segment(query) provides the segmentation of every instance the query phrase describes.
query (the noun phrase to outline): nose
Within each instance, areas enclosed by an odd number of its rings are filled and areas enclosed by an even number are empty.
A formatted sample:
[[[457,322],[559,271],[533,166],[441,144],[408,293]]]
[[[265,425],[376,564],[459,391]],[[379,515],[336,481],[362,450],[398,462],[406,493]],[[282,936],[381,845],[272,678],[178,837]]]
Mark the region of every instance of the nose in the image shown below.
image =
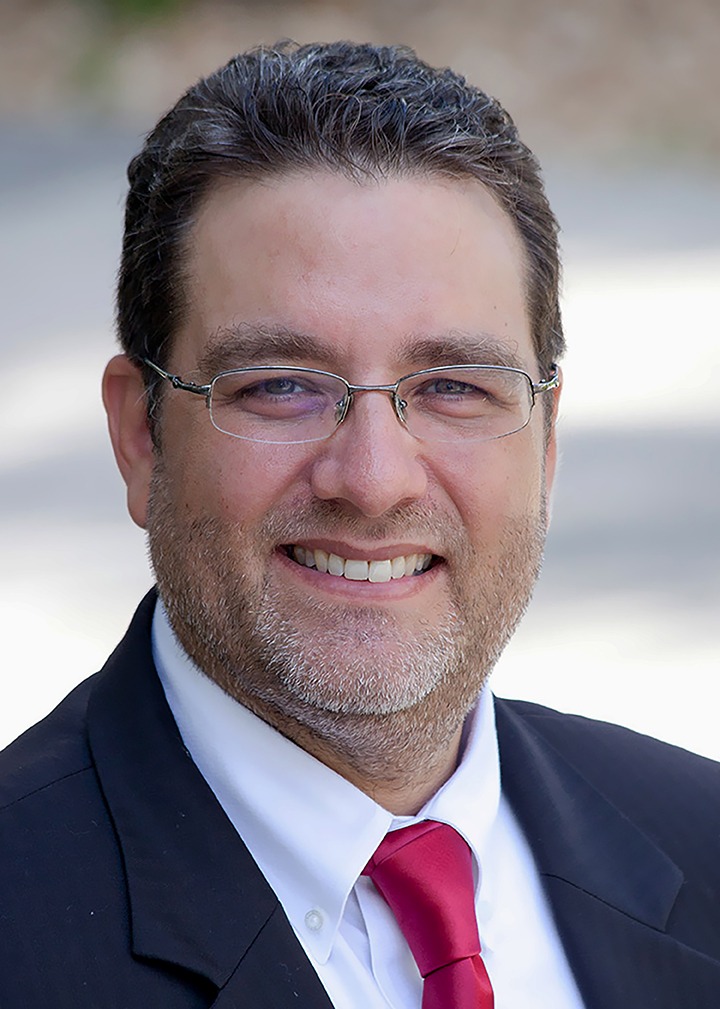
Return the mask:
[[[377,518],[396,506],[416,501],[425,495],[427,488],[427,473],[420,455],[421,445],[399,421],[388,392],[373,392],[356,395],[347,417],[328,440],[319,444],[311,475],[312,490],[319,499],[343,501],[368,518]]]

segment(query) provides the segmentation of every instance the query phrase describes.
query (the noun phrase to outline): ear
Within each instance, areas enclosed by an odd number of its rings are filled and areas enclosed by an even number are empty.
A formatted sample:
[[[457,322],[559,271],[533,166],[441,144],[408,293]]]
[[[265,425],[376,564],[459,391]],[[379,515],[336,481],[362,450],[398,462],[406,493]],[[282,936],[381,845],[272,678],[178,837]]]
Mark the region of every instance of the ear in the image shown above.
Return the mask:
[[[127,502],[129,513],[137,525],[145,529],[151,478],[155,461],[155,452],[148,424],[145,391],[140,369],[125,355],[117,355],[111,359],[105,370],[102,385],[102,395],[107,417],[110,436],[117,464],[127,488]]]
[[[547,498],[550,503],[552,496],[552,491],[558,460],[558,454],[556,432],[556,426],[563,381],[563,374],[558,365],[558,372],[559,382],[557,387],[550,392],[551,398],[550,415],[547,419],[545,457],[545,475]],[[552,510],[548,507],[548,517]]]

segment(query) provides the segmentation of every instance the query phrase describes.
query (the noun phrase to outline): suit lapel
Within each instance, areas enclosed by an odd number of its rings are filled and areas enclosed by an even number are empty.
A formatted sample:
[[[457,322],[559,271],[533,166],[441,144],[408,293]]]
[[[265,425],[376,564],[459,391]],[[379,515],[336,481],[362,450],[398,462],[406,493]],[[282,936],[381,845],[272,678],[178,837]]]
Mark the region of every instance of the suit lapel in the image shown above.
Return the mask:
[[[295,937],[280,904],[252,944],[234,972],[221,989],[210,1009],[279,1009],[286,1006],[302,1009],[333,1009],[330,1000]]]
[[[301,1009],[329,1009],[330,1003],[314,971],[301,948],[275,896],[184,747],[153,666],[150,649],[150,628],[155,597],[151,595],[142,604],[125,639],[111,656],[92,693],[88,714],[90,744],[102,789],[115,826],[126,870],[133,951],[137,957],[176,964],[210,980],[219,990],[215,1006],[259,1008],[291,1004]]]
[[[213,1009],[272,1009],[289,1004],[302,1009],[331,1009],[331,1004],[274,895],[182,744],[151,661],[150,630],[154,598],[151,594],[141,606],[128,633],[96,681],[88,709],[88,735],[100,783],[113,821],[125,863],[133,953],[139,958],[176,965],[209,980],[217,991]],[[517,707],[499,700],[496,705],[503,788],[528,839],[586,1009],[677,1009],[677,1005],[716,1009],[720,987],[720,964],[674,938],[676,924],[683,935],[683,876],[675,864],[571,765],[572,757],[549,742]]]
[[[675,1009],[682,1004],[698,1009],[716,1009],[720,982],[720,963],[680,943],[669,934],[668,926],[684,877],[677,865],[595,788],[510,703],[497,700],[496,709],[503,789],[529,842],[571,966],[587,1009],[625,1009],[629,1006]]]

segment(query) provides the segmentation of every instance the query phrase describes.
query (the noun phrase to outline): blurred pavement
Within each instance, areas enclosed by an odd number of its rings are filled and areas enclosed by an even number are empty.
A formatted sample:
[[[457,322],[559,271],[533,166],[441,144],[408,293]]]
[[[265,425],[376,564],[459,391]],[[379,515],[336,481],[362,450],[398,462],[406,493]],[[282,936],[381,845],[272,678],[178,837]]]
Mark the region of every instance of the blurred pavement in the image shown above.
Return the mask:
[[[627,167],[613,172],[546,163],[550,195],[564,228],[566,271],[565,324],[571,349],[564,363],[566,388],[560,425],[562,454],[545,568],[531,611],[495,673],[496,692],[616,721],[720,759],[718,674],[720,670],[720,577],[720,182],[698,173],[649,173]],[[151,585],[143,537],[125,514],[123,488],[111,457],[99,395],[101,367],[113,352],[112,291],[119,250],[125,165],[141,138],[105,126],[60,122],[50,131],[3,127],[0,168],[0,338],[2,349],[0,476],[0,630],[3,645],[0,672],[0,745],[42,715],[77,682],[100,666],[122,633],[140,596]]]

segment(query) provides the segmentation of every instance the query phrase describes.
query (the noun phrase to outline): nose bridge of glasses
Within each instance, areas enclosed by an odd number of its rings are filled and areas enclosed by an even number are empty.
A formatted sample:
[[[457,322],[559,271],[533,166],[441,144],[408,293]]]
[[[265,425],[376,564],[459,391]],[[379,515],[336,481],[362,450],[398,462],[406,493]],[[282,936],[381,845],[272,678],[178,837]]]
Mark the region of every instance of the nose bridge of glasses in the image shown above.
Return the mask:
[[[353,403],[355,394],[372,392],[385,393],[390,397],[396,417],[404,427],[406,423],[405,409],[407,404],[403,401],[398,392],[399,382],[386,384],[358,385],[347,383],[348,392],[345,403],[338,420],[340,424],[346,417]]]

